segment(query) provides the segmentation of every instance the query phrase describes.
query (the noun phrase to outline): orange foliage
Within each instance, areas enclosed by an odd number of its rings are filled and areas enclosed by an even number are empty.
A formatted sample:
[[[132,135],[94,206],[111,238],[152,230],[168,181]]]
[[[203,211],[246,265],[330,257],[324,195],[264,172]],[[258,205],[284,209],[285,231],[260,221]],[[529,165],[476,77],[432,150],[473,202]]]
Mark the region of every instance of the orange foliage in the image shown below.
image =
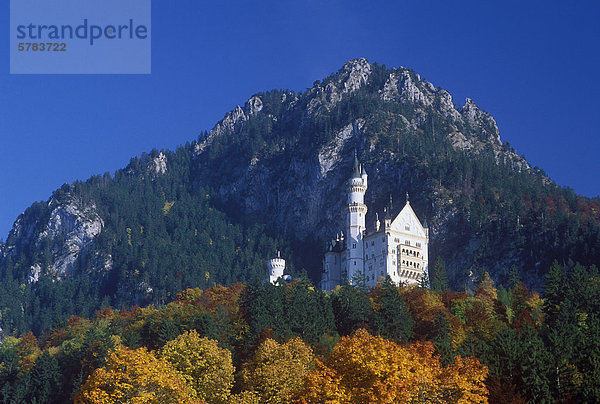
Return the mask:
[[[190,288],[178,293],[176,297],[177,297],[177,301],[183,303],[191,303],[193,302],[202,295],[203,291],[201,289],[197,288]]]
[[[402,297],[405,302],[415,321],[414,334],[416,338],[424,340],[433,338],[434,322],[441,310],[448,319],[454,317],[444,305],[439,294],[429,290],[423,289],[412,289],[401,289]]]
[[[491,341],[499,331],[506,323],[506,318],[505,310],[501,303],[497,300],[497,291],[492,280],[487,272],[485,272],[483,279],[475,292],[471,307],[466,310],[467,318],[467,325],[475,336],[486,341]]]
[[[19,365],[22,372],[26,372],[30,370],[33,366],[37,358],[41,353],[39,347],[37,338],[33,335],[32,331],[20,337],[15,347],[17,354],[19,358]]]
[[[239,299],[246,286],[242,283],[238,282],[228,287],[217,285],[205,291],[197,300],[200,305],[210,312],[215,310],[218,306],[222,306],[228,309],[229,312],[236,313],[239,311]]]
[[[111,319],[114,317],[115,313],[111,307],[106,307],[101,309],[96,312],[96,318],[99,319]]]
[[[307,376],[304,388],[296,400],[301,403],[401,403],[432,402],[457,403],[487,403],[487,390],[484,383],[488,370],[475,359],[457,356],[454,364],[443,368],[434,352],[434,346],[429,342],[419,342],[403,347],[381,337],[370,335],[366,330],[359,330],[349,337],[343,337],[325,363],[316,361],[316,369]]]

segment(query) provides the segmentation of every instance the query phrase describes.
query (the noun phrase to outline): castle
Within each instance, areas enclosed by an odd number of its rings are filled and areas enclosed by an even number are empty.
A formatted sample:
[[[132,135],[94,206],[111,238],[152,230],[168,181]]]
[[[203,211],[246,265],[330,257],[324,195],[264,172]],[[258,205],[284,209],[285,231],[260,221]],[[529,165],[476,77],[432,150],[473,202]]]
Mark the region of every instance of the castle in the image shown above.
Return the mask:
[[[364,202],[364,197],[367,187],[367,173],[358,160],[355,152],[352,177],[348,180],[347,197],[347,216],[345,232],[331,242],[323,260],[323,271],[320,285],[322,289],[329,290],[347,283],[351,285],[361,281],[368,287],[376,286],[378,280],[387,276],[396,284],[418,283],[428,271],[428,250],[429,232],[426,224],[423,226],[410,205],[407,193],[406,204],[392,221],[391,216],[391,204],[384,212],[383,224],[376,213],[374,223],[367,228],[366,221],[367,207]]]

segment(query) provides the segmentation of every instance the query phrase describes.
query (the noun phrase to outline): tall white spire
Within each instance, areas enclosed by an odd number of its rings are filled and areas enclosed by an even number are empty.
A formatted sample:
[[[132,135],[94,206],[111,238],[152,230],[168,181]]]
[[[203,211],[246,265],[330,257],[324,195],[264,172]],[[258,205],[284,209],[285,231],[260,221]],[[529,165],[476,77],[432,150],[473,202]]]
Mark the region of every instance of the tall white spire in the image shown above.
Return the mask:
[[[355,150],[354,155],[353,172],[352,176],[348,181],[347,229],[347,242],[346,240],[347,254],[346,267],[342,269],[342,277],[345,277],[348,282],[352,283],[357,274],[364,272],[364,246],[363,239],[365,228],[365,217],[368,209],[364,203],[364,197],[367,187],[367,176],[366,171],[362,170]]]

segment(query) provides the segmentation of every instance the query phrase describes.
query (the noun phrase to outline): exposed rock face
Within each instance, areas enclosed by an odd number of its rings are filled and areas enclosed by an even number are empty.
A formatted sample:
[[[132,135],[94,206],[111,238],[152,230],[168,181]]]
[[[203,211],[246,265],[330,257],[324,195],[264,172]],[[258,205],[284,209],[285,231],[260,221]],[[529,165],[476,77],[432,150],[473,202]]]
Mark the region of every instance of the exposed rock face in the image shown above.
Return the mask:
[[[101,231],[104,224],[97,212],[95,205],[84,205],[74,198],[61,202],[52,197],[47,204],[48,216],[44,223],[37,222],[29,222],[23,214],[18,218],[10,232],[4,255],[16,258],[20,250],[28,246],[33,246],[44,255],[52,255],[44,259],[51,264],[45,268],[41,262],[36,262],[32,265],[28,278],[29,282],[36,282],[44,269],[57,278],[69,275],[73,272],[76,261],[92,244]]]
[[[163,152],[162,153],[161,151],[157,157],[153,159],[154,169],[154,173],[157,174],[164,174],[167,170],[167,158]]]
[[[492,116],[485,112],[479,109],[475,103],[471,99],[467,98],[462,110],[462,115],[471,126],[479,130],[483,133],[489,136],[490,140],[495,143],[501,144],[499,130],[496,122]]]
[[[197,153],[202,151],[213,142],[214,139],[224,134],[231,133],[239,125],[247,121],[250,117],[255,116],[263,110],[264,105],[262,100],[258,95],[253,96],[245,103],[243,108],[238,105],[231,111],[225,114],[224,118],[215,125],[204,142],[196,144],[195,149]],[[295,95],[292,94],[291,96],[287,93],[283,93],[281,101],[293,104],[296,99]],[[270,116],[275,120],[276,120],[276,117]]]
[[[371,66],[365,58],[348,61],[338,73],[331,78],[331,80],[319,84],[308,90],[307,94],[309,99],[307,111],[309,115],[321,112],[330,111],[345,95],[354,93],[360,89],[368,80],[371,73]]]
[[[447,146],[446,151],[475,158],[481,153],[492,150],[497,164],[503,164],[519,172],[532,170],[526,161],[502,145],[495,120],[468,98],[462,107],[456,105],[448,92],[424,80],[412,70],[405,68],[386,70],[368,63],[366,59],[350,60],[339,70],[303,93],[285,91],[255,95],[226,114],[200,142],[193,144],[190,177],[191,186],[205,186],[217,192],[226,206],[231,206],[236,214],[245,215],[294,241],[328,240],[343,228],[345,220],[345,186],[352,164],[353,150],[357,149],[369,175],[369,186],[366,196],[372,215],[388,201],[390,192],[402,197],[409,188],[419,196],[411,201],[421,219],[429,221],[433,245],[451,244],[457,237],[449,225],[461,212],[456,200],[469,190],[445,188],[427,178],[426,167],[419,166],[422,155],[403,153],[398,133],[408,133],[418,141],[426,136]],[[93,203],[85,205],[72,197],[60,202],[53,198],[34,214],[19,217],[5,245],[0,245],[0,256],[16,259],[21,251],[36,249],[42,258],[30,264],[28,282],[36,282],[44,270],[59,278],[76,271],[77,261],[93,250],[95,255],[87,260],[92,270],[102,273],[112,267],[111,255],[91,249],[104,224]],[[168,153],[153,153],[137,159],[123,171],[132,177],[156,179],[158,175],[175,175],[169,169]],[[473,265],[479,241],[478,234],[461,235],[464,245],[452,246],[457,251],[446,264],[456,274]],[[235,136],[240,149],[224,151],[229,136]],[[501,266],[519,257],[509,251],[502,254],[509,259]],[[312,253],[318,260],[322,251],[316,248]],[[141,285],[141,292],[151,290],[151,285]],[[242,161],[236,153],[249,157]],[[265,132],[249,134],[252,123],[254,132]],[[380,110],[368,109],[376,104]]]
[[[245,105],[245,110],[247,114],[247,115],[251,116],[255,115],[263,109],[263,103],[259,96],[254,96],[249,99]]]
[[[360,137],[360,132],[365,124],[364,119],[358,119],[347,125],[337,133],[333,141],[321,148],[318,158],[320,169],[320,174],[324,179],[342,159],[341,153],[344,147],[352,138]]]
[[[221,176],[212,178],[210,172],[197,180],[199,185],[215,186],[225,204],[239,207],[240,211],[297,240],[326,240],[342,229],[345,221],[345,185],[351,165],[353,150],[357,149],[369,175],[369,188],[365,199],[375,209],[382,209],[382,200],[388,200],[391,191],[410,187],[423,197],[414,204],[431,224],[433,244],[452,243],[448,224],[460,212],[453,195],[436,184],[421,181],[411,165],[402,161],[389,149],[376,154],[379,135],[375,133],[373,115],[357,116],[351,121],[333,129],[328,141],[318,144],[308,155],[305,149],[295,146],[275,152],[258,151],[248,162],[230,167],[232,175],[225,178]],[[402,106],[402,113],[395,115],[402,130],[417,134],[432,130],[435,136],[445,138],[454,149],[475,156],[492,147],[497,163],[508,163],[517,171],[530,170],[529,163],[502,145],[495,120],[468,98],[462,107],[454,104],[451,94],[424,80],[410,69],[402,68],[394,69],[383,78],[378,88],[373,88],[373,67],[364,58],[348,62],[336,73],[313,86],[300,96],[286,92],[283,97],[283,112],[272,118],[274,122],[285,119],[287,113],[301,119],[297,127],[302,128],[320,119],[329,119],[340,111],[335,109],[345,100],[370,90],[384,102]],[[239,136],[248,120],[265,116],[264,100],[259,96],[253,96],[242,107],[237,107],[215,126],[207,139],[196,146],[195,158],[202,161],[204,152],[218,136]],[[465,268],[473,264],[479,240],[476,235],[463,246],[455,246],[456,254],[446,263],[452,277],[459,281]],[[507,251],[505,255],[509,261],[518,258]],[[432,128],[434,120],[443,123]]]

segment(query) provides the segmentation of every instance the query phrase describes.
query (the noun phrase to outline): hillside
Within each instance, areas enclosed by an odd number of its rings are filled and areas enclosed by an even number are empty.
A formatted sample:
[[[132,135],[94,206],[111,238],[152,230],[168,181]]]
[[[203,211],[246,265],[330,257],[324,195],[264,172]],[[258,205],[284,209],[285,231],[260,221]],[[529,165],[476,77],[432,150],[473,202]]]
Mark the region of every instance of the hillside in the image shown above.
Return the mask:
[[[4,402],[66,403],[74,398],[75,403],[146,402],[255,404],[260,403],[389,403],[393,402],[494,403],[589,403],[600,401],[600,300],[597,267],[565,266],[554,263],[544,286],[545,300],[514,279],[510,288],[496,287],[487,274],[480,278],[473,294],[416,287],[399,287],[386,281],[367,291],[346,284],[327,294],[304,279],[279,284],[215,286],[204,290],[193,288],[178,293],[175,300],[161,307],[132,307],[118,311],[106,307],[90,319],[74,316],[37,337],[30,333],[5,339],[0,347],[0,399]]]
[[[18,217],[4,245],[0,245],[2,329],[9,333],[33,329],[36,333],[71,314],[90,315],[97,307],[169,302],[180,289],[259,280],[265,276],[264,260],[280,248],[296,274],[304,269],[313,280],[318,280],[325,241],[334,236],[344,225],[344,188],[355,147],[370,176],[366,199],[371,215],[381,211],[391,195],[400,207],[407,191],[418,217],[428,222],[431,230],[431,258],[442,257],[452,286],[459,290],[471,288],[473,279],[485,268],[497,282],[507,283],[509,269],[516,266],[527,286],[539,290],[552,260],[575,261],[588,265],[600,262],[600,201],[576,195],[572,190],[560,188],[501,139],[495,120],[468,98],[462,106],[455,105],[451,95],[406,68],[391,69],[360,59],[347,62],[341,69],[303,92],[275,90],[255,95],[229,113],[210,131],[174,151],[154,151],[133,159],[125,169],[61,187],[47,201],[34,204]]]

